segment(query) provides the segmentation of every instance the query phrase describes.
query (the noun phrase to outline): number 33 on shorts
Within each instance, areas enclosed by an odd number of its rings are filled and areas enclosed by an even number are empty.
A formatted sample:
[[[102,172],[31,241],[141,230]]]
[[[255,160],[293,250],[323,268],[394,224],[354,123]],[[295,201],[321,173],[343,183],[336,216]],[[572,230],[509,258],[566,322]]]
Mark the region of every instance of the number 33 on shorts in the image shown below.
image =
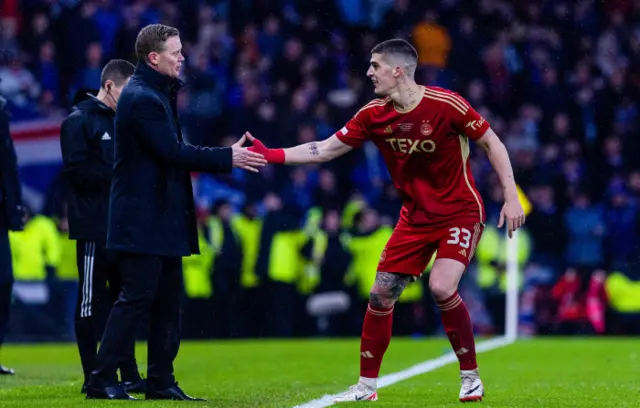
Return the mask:
[[[468,265],[474,253],[483,229],[482,224],[479,223],[470,228],[466,227],[455,227],[449,228],[445,240],[441,241],[440,247],[438,251],[444,257],[456,259]]]
[[[468,229],[455,227],[448,229],[451,235],[451,239],[447,240],[447,244],[457,245],[459,244],[462,248],[467,249],[469,248],[472,234]]]

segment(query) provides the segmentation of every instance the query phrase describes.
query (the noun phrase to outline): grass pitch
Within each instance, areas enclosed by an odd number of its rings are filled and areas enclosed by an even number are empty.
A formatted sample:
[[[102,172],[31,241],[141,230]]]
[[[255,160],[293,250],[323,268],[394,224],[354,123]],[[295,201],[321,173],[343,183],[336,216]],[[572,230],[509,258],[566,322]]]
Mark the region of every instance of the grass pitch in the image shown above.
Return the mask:
[[[7,345],[3,348],[1,363],[16,369],[16,375],[0,377],[0,407],[21,408],[119,406],[131,404],[147,407],[250,407],[291,407],[322,396],[342,391],[358,379],[359,339],[343,340],[269,340],[214,342],[183,342],[176,364],[176,375],[181,386],[190,395],[208,398],[206,403],[139,401],[126,402],[86,401],[80,393],[82,376],[75,344]],[[478,355],[486,393],[482,407],[640,407],[640,339],[586,338],[523,339],[514,344]],[[459,384],[457,363],[381,389],[375,407],[453,407],[461,405],[457,400]],[[418,339],[394,338],[383,363],[381,375],[392,373],[440,356],[450,350],[446,339]],[[139,366],[146,373],[146,348],[139,344],[137,351]]]

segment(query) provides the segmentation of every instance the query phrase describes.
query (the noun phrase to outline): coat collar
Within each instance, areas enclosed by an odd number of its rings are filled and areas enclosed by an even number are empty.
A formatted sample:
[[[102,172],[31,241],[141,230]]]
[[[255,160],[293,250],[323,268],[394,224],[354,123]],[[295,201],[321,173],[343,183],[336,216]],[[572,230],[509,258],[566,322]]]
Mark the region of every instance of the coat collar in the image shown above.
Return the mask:
[[[91,93],[87,92],[86,95],[88,97],[87,99],[93,100],[99,108],[100,108],[107,111],[113,111],[108,105],[99,99],[98,100],[97,96]]]
[[[173,78],[163,74],[155,70],[146,64],[145,62],[139,61],[136,67],[134,75],[137,76],[150,85],[155,87],[164,92],[168,93],[172,91],[178,92],[177,91],[184,86],[184,82],[177,78]]]

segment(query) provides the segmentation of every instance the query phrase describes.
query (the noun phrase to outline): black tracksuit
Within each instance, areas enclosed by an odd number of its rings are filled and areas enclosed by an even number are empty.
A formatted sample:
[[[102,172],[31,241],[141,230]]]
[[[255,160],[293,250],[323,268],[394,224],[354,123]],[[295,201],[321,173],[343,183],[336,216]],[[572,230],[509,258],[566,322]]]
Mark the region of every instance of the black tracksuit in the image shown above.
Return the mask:
[[[63,162],[63,170],[71,186],[68,211],[70,239],[77,240],[77,263],[79,275],[75,325],[77,341],[86,382],[96,365],[97,342],[101,336],[96,317],[100,315],[102,307],[109,307],[119,294],[120,288],[118,273],[119,255],[106,248],[107,224],[111,180],[113,172],[114,152],[114,124],[115,112],[91,94],[85,94],[73,108],[71,114],[62,122],[61,143]],[[134,355],[134,343],[132,340],[127,347],[126,355],[120,366],[123,381],[135,381],[139,376]],[[108,304],[107,280],[112,293],[111,300]]]

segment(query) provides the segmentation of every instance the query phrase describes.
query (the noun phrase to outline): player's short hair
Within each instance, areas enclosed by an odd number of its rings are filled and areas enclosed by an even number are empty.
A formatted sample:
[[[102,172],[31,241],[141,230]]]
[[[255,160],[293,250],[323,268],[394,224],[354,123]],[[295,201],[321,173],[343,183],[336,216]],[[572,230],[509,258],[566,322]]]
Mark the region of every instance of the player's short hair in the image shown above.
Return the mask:
[[[127,79],[133,75],[136,67],[128,61],[121,59],[113,59],[105,65],[101,73],[100,86],[104,88],[107,80],[114,82],[116,86],[120,87],[125,83]]]
[[[407,41],[399,38],[395,38],[381,42],[372,48],[371,52],[372,54],[376,53],[382,55],[394,57],[402,61],[408,76],[413,77],[417,68],[418,56],[416,49]]]
[[[165,48],[165,43],[168,38],[176,36],[179,36],[179,29],[170,26],[159,24],[151,24],[142,28],[138,34],[135,45],[135,49],[138,60],[148,62],[148,54],[152,52],[162,52]]]

